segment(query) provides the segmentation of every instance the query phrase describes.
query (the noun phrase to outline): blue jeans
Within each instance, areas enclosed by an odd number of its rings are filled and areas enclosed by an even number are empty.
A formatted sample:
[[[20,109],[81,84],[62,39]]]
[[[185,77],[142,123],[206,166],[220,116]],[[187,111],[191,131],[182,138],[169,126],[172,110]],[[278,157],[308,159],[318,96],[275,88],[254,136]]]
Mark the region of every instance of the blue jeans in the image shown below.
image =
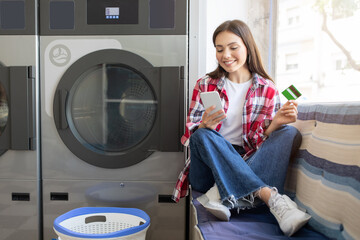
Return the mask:
[[[190,183],[193,189],[201,192],[205,192],[211,188],[216,182],[222,201],[231,198],[239,199],[247,196],[265,186],[276,187],[282,194],[288,165],[291,155],[297,151],[301,143],[302,138],[300,132],[294,127],[285,125],[271,133],[267,140],[265,140],[258,150],[245,161],[234,147],[216,131],[204,128],[197,129],[191,136],[190,141],[190,149],[191,159],[189,177]]]

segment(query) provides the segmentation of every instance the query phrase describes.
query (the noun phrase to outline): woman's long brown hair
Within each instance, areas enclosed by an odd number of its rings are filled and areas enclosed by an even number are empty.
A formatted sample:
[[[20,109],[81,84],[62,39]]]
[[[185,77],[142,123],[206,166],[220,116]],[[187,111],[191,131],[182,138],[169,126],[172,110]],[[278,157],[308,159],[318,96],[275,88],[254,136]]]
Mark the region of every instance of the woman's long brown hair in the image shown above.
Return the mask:
[[[231,21],[227,21],[223,23],[214,31],[213,36],[213,43],[215,47],[215,41],[218,34],[222,32],[227,31],[234,33],[242,39],[247,49],[248,56],[246,62],[251,73],[256,73],[265,78],[273,81],[271,77],[267,74],[263,66],[260,54],[254,39],[251,32],[249,28],[243,21],[239,20],[233,20]],[[227,78],[228,74],[218,63],[218,67],[212,72],[207,74],[212,78],[216,79],[220,78],[224,76]]]

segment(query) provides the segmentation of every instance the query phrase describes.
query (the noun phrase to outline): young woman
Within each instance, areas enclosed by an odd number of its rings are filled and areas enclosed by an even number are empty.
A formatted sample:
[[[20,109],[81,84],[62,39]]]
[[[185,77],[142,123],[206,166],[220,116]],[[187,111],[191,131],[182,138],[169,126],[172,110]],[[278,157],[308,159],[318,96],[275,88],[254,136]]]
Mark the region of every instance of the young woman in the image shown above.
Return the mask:
[[[288,101],[281,108],[279,94],[274,83],[263,67],[259,52],[249,28],[244,22],[237,20],[223,22],[215,31],[213,35],[213,42],[216,49],[217,69],[198,80],[194,88],[185,133],[181,140],[185,146],[190,145],[190,158],[179,178],[173,197],[175,201],[186,195],[188,180],[194,190],[206,193],[198,199],[209,211],[222,220],[230,220],[230,209],[236,208],[240,209],[251,208],[263,202],[269,207],[271,212],[276,218],[283,232],[289,236],[293,234],[309,220],[310,216],[298,209],[296,204],[285,195],[281,195],[283,188],[290,156],[297,150],[301,142],[301,136],[297,129],[286,124],[295,122],[297,118],[297,101]],[[200,98],[200,92],[218,91],[225,108],[210,115],[215,106],[205,109]]]

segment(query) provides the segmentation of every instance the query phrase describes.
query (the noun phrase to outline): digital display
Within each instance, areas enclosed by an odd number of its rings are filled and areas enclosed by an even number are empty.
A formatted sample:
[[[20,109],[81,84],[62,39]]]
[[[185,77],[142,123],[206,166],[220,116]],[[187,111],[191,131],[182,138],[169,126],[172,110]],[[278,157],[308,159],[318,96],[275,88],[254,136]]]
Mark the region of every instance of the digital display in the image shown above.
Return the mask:
[[[118,7],[106,7],[105,10],[105,15],[106,19],[119,19],[120,8]]]
[[[87,24],[92,25],[99,25],[108,24],[110,25],[115,24],[119,25],[124,24],[139,24],[139,0],[87,0]]]

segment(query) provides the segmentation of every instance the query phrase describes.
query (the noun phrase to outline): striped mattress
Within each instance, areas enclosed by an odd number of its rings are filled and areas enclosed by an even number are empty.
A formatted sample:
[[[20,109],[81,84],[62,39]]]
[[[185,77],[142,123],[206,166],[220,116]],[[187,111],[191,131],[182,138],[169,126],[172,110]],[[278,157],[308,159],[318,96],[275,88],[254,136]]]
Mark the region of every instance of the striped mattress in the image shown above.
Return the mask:
[[[312,215],[309,225],[317,231],[332,239],[360,239],[360,102],[355,103],[339,104],[303,104],[298,107],[299,112],[297,122],[292,124],[302,132],[303,140],[299,152],[290,164],[285,187],[287,194],[295,197],[295,201]]]

